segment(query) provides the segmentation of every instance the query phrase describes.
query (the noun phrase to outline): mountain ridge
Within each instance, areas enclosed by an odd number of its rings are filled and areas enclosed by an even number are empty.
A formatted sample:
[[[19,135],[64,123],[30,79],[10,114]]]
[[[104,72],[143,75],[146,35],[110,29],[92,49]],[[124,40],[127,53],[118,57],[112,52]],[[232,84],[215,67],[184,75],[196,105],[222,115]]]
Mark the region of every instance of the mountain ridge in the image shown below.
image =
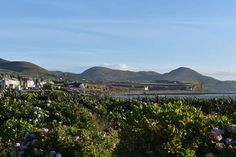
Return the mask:
[[[179,81],[196,81],[204,85],[208,90],[213,91],[220,91],[225,90],[223,91],[229,90],[228,91],[232,90],[236,91],[236,81],[221,81],[211,77],[203,75],[196,71],[186,67],[181,67],[173,70],[167,73],[161,74],[157,72],[151,71],[141,71],[135,72],[126,70],[126,71],[97,66],[90,68],[79,74],[72,73],[68,72],[54,71],[49,71],[35,64],[29,62],[21,61],[11,61],[0,59],[0,72],[3,73],[9,72],[10,73],[27,75],[37,77],[44,77],[61,78],[65,79],[81,81],[84,79],[90,81],[96,81],[109,82],[113,81],[120,82],[130,81],[145,82],[152,82],[160,80]]]
[[[96,66],[98,67],[93,67],[86,70],[82,73],[80,75],[83,79],[99,81],[139,81],[152,80],[159,76],[160,74],[156,72],[148,71],[138,71],[140,72],[128,71],[129,70],[124,71],[115,69],[112,69],[104,67],[100,67]]]
[[[34,77],[43,77],[41,78],[51,77],[49,78],[53,77],[50,71],[47,70],[37,65],[30,62],[22,61],[10,61],[3,59],[0,58],[0,72],[3,76],[3,74],[14,75],[20,75]]]

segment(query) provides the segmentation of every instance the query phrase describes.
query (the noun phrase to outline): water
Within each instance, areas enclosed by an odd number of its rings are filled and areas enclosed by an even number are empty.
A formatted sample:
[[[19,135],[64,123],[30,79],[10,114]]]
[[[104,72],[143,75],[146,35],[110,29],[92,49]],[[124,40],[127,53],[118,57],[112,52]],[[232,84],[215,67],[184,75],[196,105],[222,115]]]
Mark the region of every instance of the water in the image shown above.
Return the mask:
[[[196,98],[203,99],[220,98],[230,98],[228,97],[236,99],[236,93],[226,93],[224,94],[192,94],[194,95],[188,94],[180,94],[176,95],[178,94],[171,95],[167,94],[169,95],[123,95],[113,96],[116,98],[125,98],[132,99],[140,97],[144,97],[155,98],[157,96],[171,98]]]

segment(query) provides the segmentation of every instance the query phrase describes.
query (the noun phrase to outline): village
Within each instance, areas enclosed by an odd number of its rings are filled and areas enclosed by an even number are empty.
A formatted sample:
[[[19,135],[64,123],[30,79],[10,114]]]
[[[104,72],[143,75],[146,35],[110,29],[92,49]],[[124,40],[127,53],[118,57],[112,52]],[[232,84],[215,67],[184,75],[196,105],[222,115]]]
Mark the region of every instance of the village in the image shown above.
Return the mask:
[[[58,89],[70,91],[79,91],[84,92],[86,87],[86,86],[84,83],[72,81],[73,82],[61,82],[49,80],[45,80],[35,79],[27,77],[17,77],[7,76],[4,76],[0,77],[0,89],[3,90],[15,91],[19,91],[26,90],[24,91],[31,90],[38,90],[43,89],[47,90]]]
[[[154,83],[128,82],[90,82],[84,79],[82,81],[64,80],[59,78],[56,80],[45,79],[39,78],[34,78],[18,76],[13,76],[5,75],[0,77],[0,89],[4,91],[25,91],[52,90],[59,90],[71,92],[77,92],[87,94],[95,94],[118,95],[142,94],[144,93],[147,94],[151,94],[181,92],[181,93],[186,92],[190,92],[199,91],[196,85],[189,83],[184,83],[173,81],[159,81]]]

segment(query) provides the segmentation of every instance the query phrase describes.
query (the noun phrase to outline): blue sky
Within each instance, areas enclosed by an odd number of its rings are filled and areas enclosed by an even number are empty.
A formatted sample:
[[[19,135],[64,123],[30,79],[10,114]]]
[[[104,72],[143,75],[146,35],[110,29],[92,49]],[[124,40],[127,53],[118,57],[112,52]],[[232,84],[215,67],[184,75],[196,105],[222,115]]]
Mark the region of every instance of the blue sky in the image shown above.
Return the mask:
[[[126,70],[151,70],[163,73],[174,69],[183,66],[192,68],[204,74],[212,76],[222,80],[236,80],[236,8],[236,1],[232,0],[223,1],[219,0],[150,0],[146,1],[142,0],[33,0],[0,0],[0,57],[5,59],[14,60],[24,60],[33,62],[41,66],[51,70],[59,70],[79,73],[88,68],[94,66],[103,66]]]

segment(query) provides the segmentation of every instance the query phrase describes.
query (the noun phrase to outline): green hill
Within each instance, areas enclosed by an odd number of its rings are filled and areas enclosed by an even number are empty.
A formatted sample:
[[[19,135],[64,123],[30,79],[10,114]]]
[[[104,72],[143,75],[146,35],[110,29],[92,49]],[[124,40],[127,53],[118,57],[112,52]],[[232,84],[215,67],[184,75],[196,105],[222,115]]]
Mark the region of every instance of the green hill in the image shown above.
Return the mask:
[[[221,81],[211,77],[207,76],[205,76],[189,68],[184,67],[180,67],[180,68],[174,70],[168,73],[163,74],[161,77],[161,79],[165,80],[180,81],[196,81],[204,85],[207,89],[211,91],[234,90],[236,89],[236,82],[234,81]]]
[[[0,74],[25,75],[34,77],[49,78],[57,79],[60,78],[80,81],[83,79],[90,81],[98,81],[109,82],[113,81],[120,82],[132,81],[141,82],[152,82],[160,80],[188,82],[197,82],[203,85],[207,90],[212,91],[236,91],[236,81],[222,81],[215,79],[211,77],[205,76],[189,68],[181,67],[170,72],[169,73],[161,74],[151,71],[139,71],[141,72],[128,71],[116,70],[103,67],[93,67],[87,70],[80,74],[71,73],[67,72],[55,71],[49,71],[39,66],[29,62],[21,61],[8,61],[0,58]]]
[[[208,91],[229,91],[236,90],[236,81],[221,81],[208,76],[205,76],[189,68],[183,67],[181,67],[170,72],[169,73],[161,74],[154,72],[135,72],[129,71],[113,70],[108,68],[100,67],[94,67],[85,71],[81,74],[76,76],[77,77],[91,81],[116,81],[120,82],[127,81],[144,81],[153,82],[159,80],[179,81],[184,82],[198,82],[198,83],[203,85]]]
[[[28,62],[24,62],[16,61],[18,62],[13,61],[15,62],[8,62],[0,63],[0,68],[3,69],[9,70],[17,72],[26,73],[45,73],[49,72],[47,70],[40,67],[34,64]]]
[[[154,80],[160,76],[160,74],[155,72],[148,72],[150,71],[145,72],[143,71],[139,72],[127,71],[115,70],[103,67],[94,67],[84,71],[81,75],[80,73],[80,78],[92,81],[116,81],[120,82],[125,81],[147,81]]]
[[[29,62],[21,61],[9,61],[2,59],[0,59],[0,72],[1,74],[16,75],[21,75],[35,77],[54,77],[49,71],[35,64]]]

